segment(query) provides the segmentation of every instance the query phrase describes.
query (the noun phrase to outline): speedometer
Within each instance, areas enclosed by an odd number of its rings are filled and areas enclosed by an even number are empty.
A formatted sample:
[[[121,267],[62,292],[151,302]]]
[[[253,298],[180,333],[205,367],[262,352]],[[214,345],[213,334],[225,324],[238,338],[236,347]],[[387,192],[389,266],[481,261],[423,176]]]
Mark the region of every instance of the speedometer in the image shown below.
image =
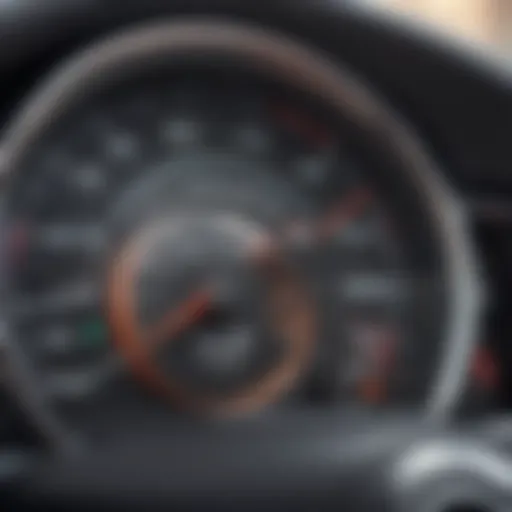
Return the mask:
[[[479,304],[473,257],[461,214],[430,159],[406,129],[344,71],[301,46],[260,30],[215,23],[189,23],[145,28],[110,40],[78,56],[56,73],[29,102],[12,125],[3,146],[5,185],[3,267],[8,287],[2,314],[8,327],[12,376],[41,425],[114,433],[115,416],[168,422],[184,411],[200,416],[239,416],[279,407],[421,406],[438,415],[452,406],[462,385]]]

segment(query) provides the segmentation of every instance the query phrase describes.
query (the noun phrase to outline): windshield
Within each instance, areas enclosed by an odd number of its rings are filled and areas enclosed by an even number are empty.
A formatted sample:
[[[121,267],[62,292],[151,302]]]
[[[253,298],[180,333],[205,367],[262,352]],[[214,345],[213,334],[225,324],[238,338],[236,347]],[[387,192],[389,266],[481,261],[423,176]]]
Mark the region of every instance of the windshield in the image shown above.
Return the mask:
[[[371,2],[399,13],[405,14],[434,25],[452,34],[471,40],[475,45],[488,47],[512,59],[512,0],[372,0]]]

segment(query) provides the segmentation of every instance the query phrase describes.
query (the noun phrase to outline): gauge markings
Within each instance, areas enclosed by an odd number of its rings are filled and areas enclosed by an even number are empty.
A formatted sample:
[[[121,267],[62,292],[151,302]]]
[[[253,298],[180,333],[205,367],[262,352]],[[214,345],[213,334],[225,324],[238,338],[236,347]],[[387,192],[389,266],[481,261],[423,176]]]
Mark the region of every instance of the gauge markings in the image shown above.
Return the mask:
[[[19,320],[33,318],[48,316],[59,316],[94,308],[101,301],[101,291],[100,287],[93,283],[87,282],[64,285],[45,293],[33,294],[26,294],[13,298],[9,307],[9,313]]]
[[[105,389],[119,369],[128,378],[138,363],[140,376],[157,384],[171,398],[182,393],[173,385],[195,380],[176,357],[181,346],[200,350],[190,356],[190,362],[216,363],[219,374],[242,362],[254,338],[258,346],[284,339],[282,366],[273,374],[269,385],[258,375],[256,405],[263,406],[269,397],[279,399],[315,361],[311,355],[315,341],[330,354],[343,354],[338,358],[321,358],[319,374],[327,363],[330,377],[343,366],[347,383],[341,394],[368,403],[390,400],[389,378],[391,353],[403,350],[401,336],[420,340],[424,326],[435,324],[437,309],[431,313],[425,303],[442,295],[435,251],[417,258],[414,245],[426,240],[406,223],[420,219],[402,196],[408,186],[384,189],[368,167],[370,160],[355,154],[359,145],[344,146],[343,125],[325,120],[312,97],[300,102],[294,94],[278,96],[275,88],[217,88],[189,80],[185,83],[150,84],[152,93],[131,90],[117,96],[113,105],[92,105],[60,141],[49,138],[13,201],[12,230],[7,247],[16,270],[7,312],[26,352],[34,362],[51,395],[76,400]],[[109,252],[136,237],[136,230],[189,218],[197,218],[202,229],[165,232],[169,239],[133,273],[131,283],[117,267],[126,265],[125,252]],[[261,227],[262,236],[242,237],[243,245],[231,241],[232,229],[216,232],[209,223],[219,212]],[[212,259],[223,271],[209,273]],[[120,308],[122,318],[115,318],[115,308]],[[394,339],[394,349],[388,347],[388,339]]]
[[[270,106],[270,114],[273,119],[287,130],[305,139],[317,147],[326,147],[332,145],[334,139],[333,135],[327,127],[312,117],[302,111],[297,109],[290,105],[282,102],[273,102]]]
[[[418,284],[418,280],[411,275],[398,275],[391,273],[372,273],[367,272],[363,273],[347,273],[339,279],[338,288],[340,296],[346,301],[358,303],[393,302],[399,302],[410,298],[410,294],[414,284]]]
[[[84,163],[73,172],[70,177],[71,185],[75,187],[78,192],[86,194],[96,194],[101,196],[106,192],[108,183],[107,175],[107,171],[100,165],[92,163]]]
[[[78,250],[93,253],[105,247],[107,237],[105,229],[100,225],[93,223],[54,223],[35,227],[33,228],[32,235],[37,248],[47,251],[58,252],[74,251]]]
[[[366,360],[365,371],[358,383],[358,395],[365,403],[372,404],[378,404],[386,401],[390,392],[390,374],[396,361],[396,356],[398,348],[398,340],[396,331],[391,326],[381,325],[376,325],[372,326],[368,325],[367,327],[369,339],[366,340],[365,356],[363,356]]]
[[[256,124],[248,124],[237,129],[233,137],[236,148],[242,151],[247,152],[252,155],[268,155],[272,147],[273,143],[272,139],[269,133],[265,131],[265,128]]]
[[[201,142],[203,134],[202,135],[203,128],[202,124],[197,120],[184,118],[171,118],[164,123],[161,130],[161,134],[162,140],[174,150],[178,150],[188,149],[194,147]]]
[[[136,159],[136,157],[140,154],[141,148],[141,141],[133,134],[126,131],[113,131],[109,136],[105,142],[104,149],[108,159],[119,162],[130,162]]]
[[[123,360],[110,354],[98,364],[92,367],[88,366],[82,367],[55,370],[44,378],[42,383],[45,393],[52,398],[64,402],[73,402],[92,397],[96,392],[101,392],[104,386],[110,381],[118,377],[125,367]]]
[[[333,158],[332,154],[329,150],[328,152],[312,153],[299,156],[292,164],[292,171],[297,179],[306,186],[315,188],[319,188],[326,184],[330,173],[332,170],[332,164]]]

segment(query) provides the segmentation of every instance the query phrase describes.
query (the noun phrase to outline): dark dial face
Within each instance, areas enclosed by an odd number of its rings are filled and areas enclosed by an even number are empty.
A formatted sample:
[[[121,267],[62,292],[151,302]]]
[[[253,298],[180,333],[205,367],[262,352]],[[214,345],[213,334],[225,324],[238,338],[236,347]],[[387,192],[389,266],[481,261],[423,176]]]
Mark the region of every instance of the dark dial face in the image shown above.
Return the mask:
[[[33,157],[14,179],[8,211],[6,255],[12,279],[9,319],[45,395],[73,421],[82,422],[85,410],[131,411],[135,409],[182,410],[212,414],[241,414],[288,401],[306,406],[314,401],[332,405],[422,403],[440,348],[429,340],[439,338],[443,292],[435,246],[415,195],[352,135],[350,127],[333,119],[316,101],[261,81],[219,74],[218,79],[192,74],[185,80],[161,79],[153,84],[139,83],[78,109],[34,149]]]

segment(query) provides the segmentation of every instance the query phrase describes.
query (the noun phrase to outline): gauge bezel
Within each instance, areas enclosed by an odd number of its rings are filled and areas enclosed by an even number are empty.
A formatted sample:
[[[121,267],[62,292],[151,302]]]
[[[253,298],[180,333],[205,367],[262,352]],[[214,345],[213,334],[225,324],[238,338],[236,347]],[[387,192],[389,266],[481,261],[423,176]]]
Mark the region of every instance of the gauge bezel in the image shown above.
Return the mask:
[[[478,328],[483,295],[476,254],[470,237],[464,208],[444,179],[441,171],[411,129],[378,95],[345,68],[321,53],[283,35],[250,25],[212,20],[183,19],[170,22],[154,23],[117,34],[92,45],[63,63],[28,99],[8,127],[0,148],[0,173],[3,187],[43,134],[76,104],[105,87],[132,77],[143,69],[168,66],[188,55],[204,52],[247,62],[255,69],[297,90],[312,92],[335,112],[351,121],[375,141],[386,144],[401,166],[397,170],[419,194],[425,214],[429,217],[441,246],[443,274],[446,278],[448,316],[443,343],[442,359],[425,406],[426,416],[438,419],[446,417],[456,402],[464,385],[466,371]],[[2,342],[10,368],[8,377],[36,425],[54,446],[67,450],[73,443],[58,419],[46,405],[22,352],[5,325]]]

